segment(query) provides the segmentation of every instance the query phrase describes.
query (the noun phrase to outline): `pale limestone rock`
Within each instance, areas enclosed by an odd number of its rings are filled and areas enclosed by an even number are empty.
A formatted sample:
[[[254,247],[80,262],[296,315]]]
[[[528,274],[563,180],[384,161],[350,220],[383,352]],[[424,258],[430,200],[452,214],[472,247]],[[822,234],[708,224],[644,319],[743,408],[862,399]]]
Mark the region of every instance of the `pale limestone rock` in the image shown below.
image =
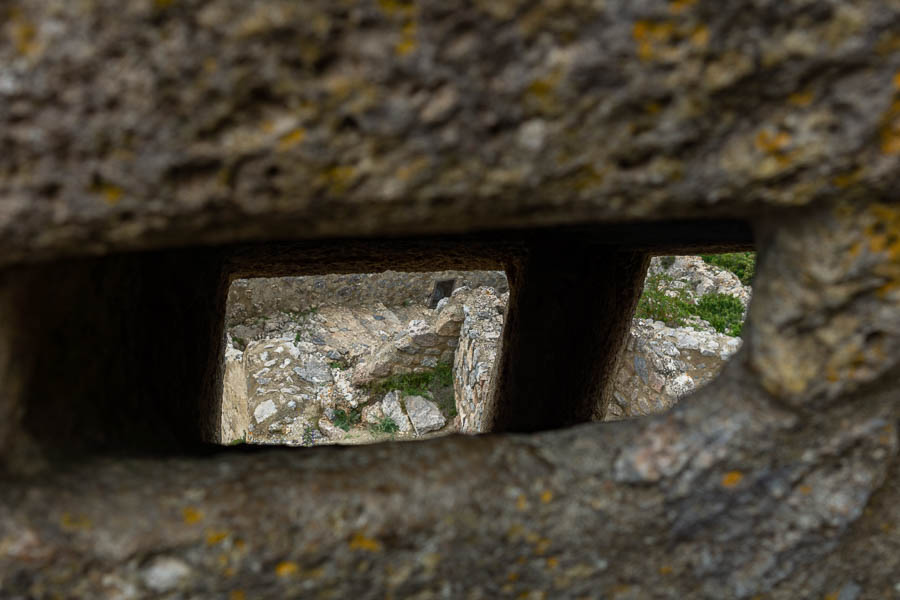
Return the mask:
[[[409,433],[412,429],[412,425],[408,417],[404,412],[400,402],[400,391],[392,391],[384,396],[382,403],[382,407],[385,416],[391,418],[398,427],[400,433]]]
[[[420,396],[406,396],[404,401],[409,419],[417,435],[421,435],[425,433],[440,429],[446,424],[446,420],[439,408],[435,403]]]

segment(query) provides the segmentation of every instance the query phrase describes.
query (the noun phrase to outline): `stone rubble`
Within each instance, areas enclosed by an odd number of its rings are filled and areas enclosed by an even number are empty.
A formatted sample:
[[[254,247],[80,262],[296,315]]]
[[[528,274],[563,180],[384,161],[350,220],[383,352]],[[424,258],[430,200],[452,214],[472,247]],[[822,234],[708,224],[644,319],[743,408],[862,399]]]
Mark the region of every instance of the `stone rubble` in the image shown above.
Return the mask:
[[[414,429],[417,436],[443,428],[446,423],[446,419],[437,405],[421,396],[408,396],[404,398],[407,415]]]

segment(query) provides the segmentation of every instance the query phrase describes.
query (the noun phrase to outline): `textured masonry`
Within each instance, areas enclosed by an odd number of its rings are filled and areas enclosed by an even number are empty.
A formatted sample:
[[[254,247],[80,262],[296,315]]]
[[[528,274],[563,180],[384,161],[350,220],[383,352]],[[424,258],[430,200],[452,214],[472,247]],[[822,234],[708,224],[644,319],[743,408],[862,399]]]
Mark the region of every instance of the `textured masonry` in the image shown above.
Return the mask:
[[[0,9],[0,417],[0,589],[8,598],[305,597],[891,598],[900,585],[900,466],[897,435],[900,364],[900,38],[900,8],[888,3],[790,3],[781,1],[389,2],[199,0],[66,2],[13,0]],[[226,285],[235,277],[370,272],[383,270],[504,269],[510,274],[510,299],[491,413],[494,430],[519,432],[357,448],[253,449],[215,447]],[[650,254],[745,249],[755,243],[761,257],[743,346],[719,378],[662,416],[613,423],[585,423],[599,412],[640,272]],[[570,344],[586,356],[575,365],[543,352],[545,343]],[[566,386],[552,390],[534,371],[549,367]],[[540,293],[545,285],[568,286],[551,299]]]

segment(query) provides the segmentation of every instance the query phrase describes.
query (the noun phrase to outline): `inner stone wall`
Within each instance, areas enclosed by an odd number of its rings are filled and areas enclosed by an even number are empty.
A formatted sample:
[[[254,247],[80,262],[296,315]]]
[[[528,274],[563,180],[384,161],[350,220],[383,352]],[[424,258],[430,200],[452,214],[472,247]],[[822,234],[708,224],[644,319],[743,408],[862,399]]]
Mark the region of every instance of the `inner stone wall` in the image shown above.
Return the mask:
[[[406,303],[425,304],[432,294],[436,281],[454,280],[454,288],[465,286],[472,288],[483,286],[493,287],[502,293],[508,290],[505,274],[499,271],[443,271],[431,273],[403,273],[387,271],[383,273],[242,279],[233,282],[229,290],[226,323],[229,327],[240,322],[245,323],[259,317],[279,312],[285,313],[300,312],[327,305],[348,306],[371,305],[379,302],[389,307],[402,305]]]

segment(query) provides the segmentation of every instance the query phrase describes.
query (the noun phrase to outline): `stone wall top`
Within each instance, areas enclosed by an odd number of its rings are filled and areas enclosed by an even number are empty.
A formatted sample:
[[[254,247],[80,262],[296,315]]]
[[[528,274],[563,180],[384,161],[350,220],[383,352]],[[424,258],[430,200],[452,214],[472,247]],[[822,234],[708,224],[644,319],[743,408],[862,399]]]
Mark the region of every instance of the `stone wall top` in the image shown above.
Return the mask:
[[[0,264],[92,253],[194,244],[349,236],[415,235],[623,220],[757,216],[761,209],[800,206],[833,197],[888,197],[900,182],[900,37],[900,6],[878,2],[803,4],[773,0],[640,2],[398,1],[97,0],[90,2],[18,0],[4,5],[0,33]]]

